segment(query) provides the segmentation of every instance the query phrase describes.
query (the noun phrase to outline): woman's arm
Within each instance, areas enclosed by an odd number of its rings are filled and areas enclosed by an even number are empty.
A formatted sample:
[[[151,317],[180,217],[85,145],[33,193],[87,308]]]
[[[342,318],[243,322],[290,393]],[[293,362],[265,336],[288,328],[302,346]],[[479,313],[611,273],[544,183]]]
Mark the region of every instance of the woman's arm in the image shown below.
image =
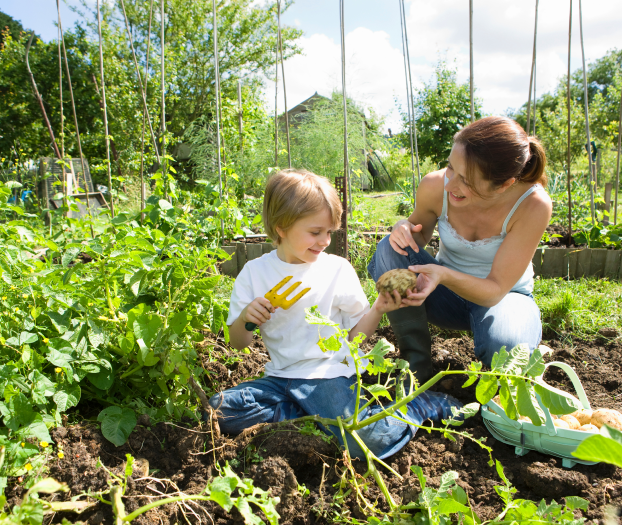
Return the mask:
[[[524,201],[515,214],[506,236],[495,257],[490,274],[484,280],[438,265],[410,266],[411,270],[419,274],[417,292],[409,295],[405,302],[413,306],[422,304],[425,298],[441,283],[463,298],[481,306],[494,306],[507,294],[521,277],[532,260],[533,255],[548,224],[552,213],[552,202],[545,192],[537,192]]]
[[[418,253],[418,246],[424,247],[430,240],[433,234],[436,223],[442,209],[442,205],[445,169],[425,175],[417,188],[415,209],[408,219],[399,221],[393,227],[389,240],[391,245],[398,254],[407,255],[405,248],[409,246]]]

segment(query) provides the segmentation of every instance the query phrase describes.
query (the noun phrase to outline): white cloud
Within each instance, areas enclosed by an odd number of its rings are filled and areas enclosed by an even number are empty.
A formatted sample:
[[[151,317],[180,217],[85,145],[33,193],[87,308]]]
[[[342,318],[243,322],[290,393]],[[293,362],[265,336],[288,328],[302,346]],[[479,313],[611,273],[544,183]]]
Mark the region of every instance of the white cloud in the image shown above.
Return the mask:
[[[477,0],[474,9],[474,78],[478,97],[483,99],[485,112],[500,114],[511,108],[520,107],[527,99],[532,55],[535,1],[497,0]],[[430,80],[439,57],[445,57],[457,67],[459,82],[467,81],[469,76],[469,23],[468,2],[464,0],[407,0],[406,12],[412,72],[415,89],[423,82]],[[392,46],[387,33],[359,27],[346,34],[346,84],[348,95],[365,104],[373,107],[377,113],[386,116],[387,127],[399,130],[400,120],[395,105],[395,97],[405,106],[405,83],[402,50]],[[341,90],[340,42],[318,33],[300,38],[300,44],[304,54],[288,60],[285,65],[289,107],[293,107],[316,91],[328,96],[334,89]],[[567,70],[568,23],[569,0],[547,0],[539,5],[537,61],[537,94],[553,90]],[[619,36],[622,17],[619,0],[591,0],[583,3],[583,22],[586,62],[600,58],[610,49],[621,46]],[[574,1],[573,9],[572,71],[582,66],[579,33],[578,2]],[[269,82],[266,97],[273,108],[274,100],[274,85]],[[282,109],[282,95],[278,103]]]

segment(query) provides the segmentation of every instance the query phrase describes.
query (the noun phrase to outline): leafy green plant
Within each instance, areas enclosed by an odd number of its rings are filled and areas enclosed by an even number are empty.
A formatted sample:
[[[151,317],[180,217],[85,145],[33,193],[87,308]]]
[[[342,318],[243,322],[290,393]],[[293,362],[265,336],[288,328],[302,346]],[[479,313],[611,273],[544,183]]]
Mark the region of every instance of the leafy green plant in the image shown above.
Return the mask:
[[[298,421],[313,421],[327,427],[338,427],[345,447],[346,464],[338,485],[337,502],[342,501],[349,493],[354,493],[363,510],[371,516],[381,513],[376,504],[371,503],[363,496],[370,476],[375,480],[390,509],[390,515],[397,516],[405,509],[394,501],[376,465],[381,465],[402,480],[402,476],[373,454],[358,435],[359,430],[384,418],[391,417],[417,427],[441,432],[447,439],[455,439],[454,435],[460,435],[477,443],[491,454],[490,448],[466,432],[459,432],[453,428],[462,424],[463,419],[473,416],[480,409],[477,403],[467,405],[460,409],[452,408],[453,415],[437,428],[413,424],[402,417],[406,410],[406,404],[446,376],[453,375],[469,375],[464,387],[478,382],[476,389],[477,402],[486,404],[500,391],[501,404],[509,417],[516,420],[521,415],[529,417],[534,425],[539,426],[544,423],[544,415],[536,398],[538,393],[544,405],[556,414],[566,414],[578,409],[576,400],[569,394],[553,389],[540,379],[544,369],[543,353],[538,348],[530,355],[527,345],[519,345],[508,352],[503,348],[494,356],[491,372],[482,371],[482,363],[472,363],[468,371],[457,371],[449,370],[440,372],[423,385],[419,385],[405,361],[387,359],[386,355],[394,348],[385,339],[379,341],[370,352],[363,354],[358,351],[364,336],[360,334],[348,342],[348,331],[321,314],[316,306],[306,310],[306,319],[309,324],[333,327],[335,334],[328,338],[320,337],[318,344],[323,351],[338,351],[344,342],[348,345],[356,373],[355,398],[361,400],[362,405],[356,404],[352,417],[331,419],[315,416],[304,416]],[[348,441],[347,436],[354,440],[364,453],[367,464],[367,472],[362,476],[356,473],[349,458]],[[382,411],[366,419],[360,420],[361,411],[373,404],[378,402],[382,407]],[[379,379],[373,384],[363,384],[362,377],[363,370]],[[390,394],[394,388],[395,400]]]
[[[603,462],[615,465],[622,468],[622,432],[606,425],[600,429],[600,434],[591,436],[581,442],[581,443],[573,453],[574,456],[583,460],[598,462]]]

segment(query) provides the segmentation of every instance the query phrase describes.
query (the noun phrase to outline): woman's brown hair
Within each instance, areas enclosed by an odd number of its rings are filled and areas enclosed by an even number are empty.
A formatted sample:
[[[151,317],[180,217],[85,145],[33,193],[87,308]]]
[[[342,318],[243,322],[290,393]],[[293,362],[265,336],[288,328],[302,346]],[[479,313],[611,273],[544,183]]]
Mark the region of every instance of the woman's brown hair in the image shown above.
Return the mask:
[[[483,118],[467,126],[455,134],[454,143],[464,146],[467,170],[465,178],[471,189],[478,193],[474,188],[475,174],[476,169],[480,171],[484,180],[489,181],[494,187],[498,187],[510,179],[515,178],[518,182],[531,183],[539,183],[546,188],[547,178],[545,173],[546,161],[546,155],[543,147],[537,138],[528,135],[516,121],[506,117],[491,116]]]

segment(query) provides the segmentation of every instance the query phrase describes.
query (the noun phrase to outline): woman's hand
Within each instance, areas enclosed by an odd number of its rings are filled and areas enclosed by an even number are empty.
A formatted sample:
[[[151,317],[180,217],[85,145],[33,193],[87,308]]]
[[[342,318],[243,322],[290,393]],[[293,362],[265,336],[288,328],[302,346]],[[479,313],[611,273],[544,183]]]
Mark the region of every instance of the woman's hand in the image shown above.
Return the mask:
[[[402,306],[420,306],[425,300],[436,288],[442,281],[443,275],[446,270],[443,266],[435,264],[430,264],[426,265],[421,265],[409,266],[408,269],[418,274],[417,279],[417,291],[413,293],[409,292],[406,298],[402,302]]]
[[[422,231],[422,224],[413,224],[407,220],[399,220],[394,226],[389,237],[389,241],[394,250],[401,255],[408,255],[405,249],[409,245],[416,253],[420,252],[418,246],[413,237],[413,233],[418,233]]]

